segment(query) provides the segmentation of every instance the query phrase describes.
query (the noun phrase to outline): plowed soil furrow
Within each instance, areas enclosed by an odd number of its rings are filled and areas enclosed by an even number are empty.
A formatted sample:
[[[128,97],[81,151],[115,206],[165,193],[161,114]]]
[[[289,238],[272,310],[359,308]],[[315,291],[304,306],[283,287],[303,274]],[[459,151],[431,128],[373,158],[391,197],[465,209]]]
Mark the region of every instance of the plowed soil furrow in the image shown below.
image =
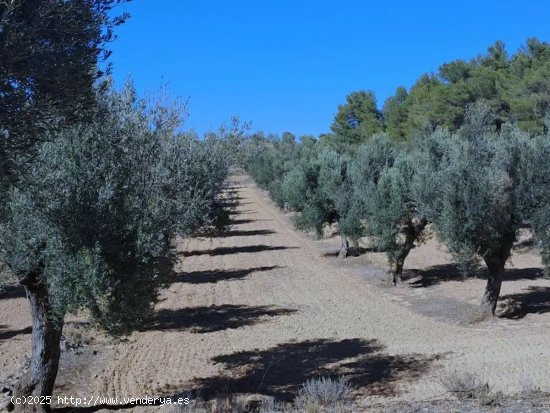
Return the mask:
[[[265,393],[288,399],[307,378],[322,375],[346,375],[355,387],[360,400],[381,396],[395,398],[420,399],[436,396],[444,392],[437,379],[441,371],[460,368],[479,374],[499,389],[517,388],[519,379],[527,374],[544,390],[550,390],[550,354],[548,320],[535,328],[527,322],[525,326],[507,325],[508,321],[474,325],[454,325],[414,312],[389,289],[378,288],[366,282],[349,265],[335,266],[332,258],[323,257],[317,244],[293,229],[287,217],[269,202],[247,177],[238,177],[235,185],[239,203],[232,217],[234,223],[228,232],[216,238],[181,240],[178,245],[181,256],[174,281],[163,293],[157,308],[157,321],[131,336],[128,342],[117,345],[115,358],[107,361],[102,374],[91,380],[87,392],[105,396],[132,397],[173,395],[191,392],[208,396],[226,392]]]
[[[517,385],[511,377],[519,377],[521,370],[529,370],[546,386],[550,371],[550,363],[540,363],[541,358],[549,360],[548,331],[533,331],[530,336],[522,336],[497,327],[449,325],[414,313],[393,298],[390,291],[374,288],[345,267],[337,268],[324,258],[312,241],[292,228],[287,218],[269,202],[245,177],[238,184],[239,205],[233,216],[235,223],[224,237],[182,241],[181,277],[164,294],[158,310],[170,312],[175,319],[171,328],[134,334],[132,345],[119,349],[119,359],[108,368],[108,372],[116,371],[121,379],[110,391],[121,396],[131,394],[166,394],[193,391],[208,395],[214,392],[254,392],[263,380],[260,391],[285,397],[292,392],[299,380],[319,374],[347,374],[357,385],[358,393],[367,397],[380,395],[411,398],[431,397],[443,391],[436,377],[439,370],[465,366],[504,388]]]

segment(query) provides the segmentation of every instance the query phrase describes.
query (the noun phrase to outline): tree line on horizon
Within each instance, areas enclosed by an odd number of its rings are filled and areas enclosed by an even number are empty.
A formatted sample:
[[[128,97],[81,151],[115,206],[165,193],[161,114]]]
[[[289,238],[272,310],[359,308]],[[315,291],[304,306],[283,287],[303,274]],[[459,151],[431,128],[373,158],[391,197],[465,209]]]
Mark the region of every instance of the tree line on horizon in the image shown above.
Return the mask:
[[[244,142],[244,152],[248,154],[244,166],[259,186],[267,190],[279,206],[297,213],[293,218],[297,228],[322,236],[325,226],[335,224],[341,239],[340,257],[349,256],[349,242],[356,244],[361,237],[368,236],[375,249],[386,252],[394,285],[401,281],[405,260],[411,250],[425,239],[429,224],[466,274],[470,274],[483,262],[487,268],[488,278],[480,306],[483,317],[494,314],[505,272],[505,265],[521,228],[528,227],[533,233],[547,272],[550,261],[550,44],[529,38],[525,45],[514,55],[509,57],[502,42],[495,43],[487,53],[467,62],[460,60],[442,65],[437,74],[422,75],[408,92],[402,87],[386,101],[382,110],[377,109],[374,93],[367,91],[353,92],[347,96],[345,104],[339,105],[331,127],[332,132],[319,137],[303,136],[299,141],[288,131],[280,137],[257,134]]]
[[[322,135],[320,139],[340,140],[344,143],[359,143],[378,132],[386,132],[392,139],[402,140],[443,127],[451,131],[457,131],[464,122],[467,107],[476,102],[484,102],[494,115],[493,121],[497,129],[504,123],[512,123],[522,130],[535,134],[547,132],[545,119],[550,109],[550,45],[535,38],[530,38],[514,54],[509,55],[503,42],[498,41],[489,47],[486,53],[469,60],[457,60],[442,64],[436,72],[421,75],[409,90],[402,86],[398,87],[393,95],[386,99],[381,109],[378,108],[375,94],[371,91],[361,91],[350,93],[346,98],[346,104],[339,105],[331,129],[332,133]]]

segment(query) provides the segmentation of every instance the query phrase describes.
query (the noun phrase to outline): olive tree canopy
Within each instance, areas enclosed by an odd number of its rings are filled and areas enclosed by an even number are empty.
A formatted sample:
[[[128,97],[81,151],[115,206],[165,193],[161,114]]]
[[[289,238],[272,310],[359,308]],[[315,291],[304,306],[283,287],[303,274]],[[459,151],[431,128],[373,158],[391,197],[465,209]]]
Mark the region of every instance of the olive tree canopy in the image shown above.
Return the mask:
[[[0,234],[2,258],[24,286],[30,303],[33,326],[32,336],[33,352],[30,369],[19,385],[18,392],[23,395],[51,395],[59,361],[59,343],[65,314],[84,310],[103,327],[113,334],[127,333],[140,324],[150,314],[159,289],[166,283],[176,257],[173,244],[176,236],[188,236],[214,221],[222,205],[221,195],[229,166],[221,143],[215,139],[200,141],[178,133],[181,112],[177,105],[173,107],[150,106],[145,102],[137,99],[132,88],[128,86],[121,92],[109,92],[97,97],[98,104],[89,122],[76,125],[53,137],[40,147],[24,188],[13,188],[6,192],[7,211],[0,225]]]

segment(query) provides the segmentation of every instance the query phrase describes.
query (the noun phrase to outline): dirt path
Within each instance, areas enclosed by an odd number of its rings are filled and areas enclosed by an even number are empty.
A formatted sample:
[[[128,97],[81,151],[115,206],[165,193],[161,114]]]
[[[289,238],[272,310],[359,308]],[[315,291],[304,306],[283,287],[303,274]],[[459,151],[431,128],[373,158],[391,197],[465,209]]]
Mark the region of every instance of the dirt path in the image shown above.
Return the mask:
[[[182,257],[177,278],[162,295],[156,323],[132,335],[129,341],[116,347],[116,355],[91,382],[85,393],[105,396],[134,397],[184,394],[191,392],[205,396],[234,392],[271,394],[283,399],[289,398],[307,378],[324,375],[346,375],[365,404],[380,396],[395,398],[421,399],[435,396],[444,392],[437,378],[441,371],[459,369],[479,374],[498,389],[510,391],[518,388],[522,380],[532,380],[545,390],[550,390],[550,331],[547,318],[535,328],[503,320],[481,325],[462,326],[441,322],[412,311],[391,291],[369,285],[350,266],[336,267],[332,258],[323,257],[317,244],[293,229],[285,216],[270,203],[245,177],[235,183],[239,204],[233,216],[233,226],[224,236],[211,239],[195,239],[178,244]]]
[[[500,389],[516,388],[525,375],[548,389],[550,373],[550,332],[547,328],[525,331],[498,325],[463,327],[446,324],[411,312],[388,293],[375,289],[349,270],[336,268],[321,255],[315,243],[293,230],[286,217],[269,203],[244,177],[237,184],[239,202],[232,229],[223,237],[185,242],[179,246],[183,254],[178,280],[163,294],[157,327],[133,335],[132,343],[120,348],[118,358],[107,368],[97,392],[121,396],[148,394],[175,394],[192,390],[204,395],[228,392],[261,392],[289,398],[300,383],[313,376],[346,374],[362,396],[380,395],[413,398],[431,397],[443,392],[436,378],[439,369],[465,368],[482,375]]]

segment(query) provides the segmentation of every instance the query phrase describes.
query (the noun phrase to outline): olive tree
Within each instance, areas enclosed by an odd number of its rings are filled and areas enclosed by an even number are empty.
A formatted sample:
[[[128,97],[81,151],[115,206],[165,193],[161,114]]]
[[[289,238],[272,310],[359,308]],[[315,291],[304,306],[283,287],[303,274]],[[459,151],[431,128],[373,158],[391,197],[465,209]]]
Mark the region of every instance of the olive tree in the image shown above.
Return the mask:
[[[428,139],[412,138],[406,143],[392,141],[387,134],[377,134],[367,143],[359,147],[353,162],[351,174],[354,188],[363,205],[362,216],[366,224],[366,233],[376,248],[387,253],[393,284],[397,284],[401,279],[405,261],[411,250],[423,240],[424,231],[429,222],[428,215],[436,215],[441,209],[440,185],[434,179],[437,170],[442,167],[444,158],[448,159],[450,146],[454,139],[446,130],[438,129]],[[421,203],[422,199],[430,202]]]
[[[426,217],[419,209],[413,193],[412,185],[415,173],[415,165],[413,161],[414,154],[401,152],[395,160],[393,166],[382,169],[378,180],[373,186],[369,196],[366,201],[366,215],[368,222],[368,232],[377,247],[386,252],[391,270],[393,285],[397,284],[401,279],[405,260],[411,250],[420,239],[428,222]]]
[[[397,153],[397,149],[395,145],[385,133],[381,133],[375,135],[367,142],[355,148],[354,155],[350,164],[349,169],[350,185],[352,189],[356,212],[359,216],[362,222],[366,221],[367,225],[367,235],[369,231],[369,205],[371,205],[373,194],[383,170],[392,166],[395,160]]]
[[[522,178],[519,186],[520,200],[521,206],[531,225],[541,251],[542,260],[547,276],[550,275],[550,181],[547,177],[550,177],[550,133],[545,135],[537,136],[524,141],[523,149],[519,155],[519,176]],[[550,131],[550,126],[546,128]]]
[[[330,200],[336,213],[336,221],[338,225],[338,229],[341,239],[341,245],[339,253],[339,258],[346,258],[349,254],[349,242],[348,237],[355,245],[363,233],[363,227],[361,221],[360,209],[361,205],[354,192],[349,171],[351,160],[349,156],[339,154],[332,150],[327,149],[320,153],[319,158],[320,167],[319,174],[320,191],[324,193],[326,198]]]
[[[222,123],[216,132],[206,134],[206,137],[212,137],[216,139],[220,139],[223,144],[225,152],[229,162],[236,168],[242,168],[246,167],[248,158],[256,148],[250,146],[251,140],[246,138],[246,133],[250,130],[251,124],[250,122],[242,122],[238,116],[232,116],[229,123]]]
[[[11,0],[0,2],[0,184],[11,185],[19,179],[20,172],[28,166],[39,143],[48,138],[54,128],[58,129],[85,117],[95,98],[94,83],[109,69],[102,71],[98,69],[98,63],[108,58],[107,44],[114,39],[113,28],[127,19],[125,14],[113,18],[113,8],[125,0]]]
[[[2,256],[25,289],[32,317],[32,353],[30,369],[17,386],[15,392],[19,395],[47,396],[52,394],[60,356],[60,342],[65,314],[85,311],[102,327],[114,334],[123,334],[134,328],[151,313],[158,291],[168,280],[175,256],[172,244],[176,235],[189,236],[201,227],[211,223],[221,205],[220,198],[228,168],[221,146],[215,140],[199,141],[178,133],[180,114],[178,107],[151,107],[137,99],[131,86],[122,91],[102,94],[90,122],[77,125],[53,137],[40,147],[25,188],[12,188],[5,193],[8,213],[3,215],[0,230]]]
[[[350,174],[353,187],[358,197],[365,205],[374,187],[377,183],[380,177],[382,170],[393,165],[398,152],[398,149],[386,133],[380,133],[375,135],[367,142],[355,148],[354,154],[350,168]]]
[[[386,252],[390,264],[393,284],[396,284],[401,278],[405,259],[415,244],[419,240],[428,221],[418,208],[412,189],[412,184],[416,169],[413,161],[415,154],[412,149],[392,141],[387,134],[378,134],[365,144],[359,147],[352,166],[352,184],[357,197],[362,203],[362,217],[366,222],[367,234],[377,248]]]
[[[288,201],[285,197],[283,187],[285,175],[291,171],[310,162],[317,156],[318,150],[318,142],[308,136],[302,137],[301,142],[297,143],[293,135],[289,133],[285,133],[281,139],[274,136],[266,138],[256,135],[252,136],[244,146],[247,151],[246,158],[246,170],[260,187],[269,191],[271,198],[282,208]]]
[[[460,263],[468,264],[476,261],[478,256],[484,261],[488,270],[488,280],[481,303],[481,309],[484,315],[493,314],[498,300],[506,264],[518,231],[520,227],[533,221],[541,240],[547,240],[548,228],[548,196],[548,179],[539,173],[537,169],[547,170],[548,143],[532,138],[512,127],[503,127],[499,133],[493,129],[492,115],[485,106],[479,105],[469,109],[464,126],[455,136],[440,131],[427,138],[426,146],[430,148],[418,162],[418,179],[415,192],[428,219],[434,223],[439,236]],[[537,162],[533,163],[531,155],[537,152],[536,143],[545,147]],[[443,136],[442,142],[437,142]]]
[[[334,204],[322,187],[320,181],[320,174],[321,166],[318,157],[310,160],[302,159],[296,167],[285,174],[282,184],[281,189],[282,200],[287,204],[288,208],[299,213],[294,218],[294,222],[297,228],[303,230],[314,230],[319,237],[322,236],[324,225],[337,222],[338,216]]]
[[[342,155],[329,148],[323,148],[315,158],[304,157],[296,167],[285,175],[281,189],[283,198],[289,208],[300,213],[295,217],[295,222],[298,228],[306,230],[313,230],[321,237],[325,225],[337,224],[341,242],[339,257],[344,259],[349,253],[349,237],[354,243],[362,234],[359,204],[355,198],[348,171],[350,160],[346,155]]]

